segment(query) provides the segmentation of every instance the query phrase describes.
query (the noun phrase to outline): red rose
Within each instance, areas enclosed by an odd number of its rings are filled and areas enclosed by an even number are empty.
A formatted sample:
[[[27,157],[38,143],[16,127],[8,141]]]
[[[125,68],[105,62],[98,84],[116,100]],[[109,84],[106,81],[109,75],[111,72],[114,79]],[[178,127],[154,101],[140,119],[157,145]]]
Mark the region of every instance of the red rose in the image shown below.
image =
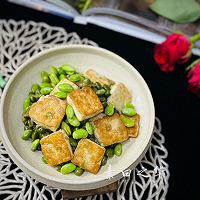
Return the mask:
[[[160,69],[165,72],[170,72],[174,70],[174,64],[177,63],[181,64],[187,61],[189,58],[191,54],[190,51],[190,43],[187,38],[180,34],[175,33],[168,36],[164,42],[155,46],[154,53],[154,58],[155,62],[159,65]]]
[[[196,95],[200,97],[200,61],[194,65],[190,70],[187,76],[188,78],[188,85],[189,83],[188,89],[192,92],[196,94]]]

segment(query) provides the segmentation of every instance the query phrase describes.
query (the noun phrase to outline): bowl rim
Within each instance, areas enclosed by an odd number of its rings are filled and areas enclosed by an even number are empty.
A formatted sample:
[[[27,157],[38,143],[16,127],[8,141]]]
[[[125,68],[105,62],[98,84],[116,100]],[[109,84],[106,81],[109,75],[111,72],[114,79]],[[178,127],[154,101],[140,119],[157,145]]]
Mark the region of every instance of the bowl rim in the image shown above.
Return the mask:
[[[143,78],[137,70],[129,63],[124,59],[118,55],[106,49],[100,47],[96,47],[87,45],[61,45],[54,47],[40,52],[26,60],[13,74],[7,83],[2,95],[0,109],[0,133],[2,137],[2,140],[7,150],[11,157],[20,168],[26,172],[30,171],[33,176],[36,175],[38,180],[38,176],[39,176],[52,182],[52,176],[46,174],[33,167],[26,161],[21,157],[12,145],[7,135],[4,124],[3,115],[4,117],[3,109],[5,101],[5,98],[11,84],[18,74],[23,69],[30,63],[42,56],[53,52],[58,50],[79,48],[80,49],[87,50],[85,49],[92,50],[109,55],[111,57],[113,57],[123,63],[131,70],[133,70],[137,77],[142,83],[146,90],[147,99],[148,99],[150,107],[150,113],[151,115],[149,123],[149,133],[146,138],[141,145],[142,148],[136,152],[136,160],[130,164],[124,166],[124,170],[129,168],[135,163],[139,162],[139,158],[143,155],[146,150],[147,152],[147,147],[150,142],[152,137],[154,124],[155,120],[155,111],[153,99],[149,88],[147,84]],[[78,185],[95,183],[103,181],[108,178],[103,176],[98,178],[98,180],[94,179],[88,179],[90,180],[84,179],[76,180],[72,183],[67,179],[61,179],[57,177],[53,177],[53,181],[64,184],[74,184]],[[116,173],[112,176],[118,176],[122,171]],[[21,167],[21,163],[25,169]]]

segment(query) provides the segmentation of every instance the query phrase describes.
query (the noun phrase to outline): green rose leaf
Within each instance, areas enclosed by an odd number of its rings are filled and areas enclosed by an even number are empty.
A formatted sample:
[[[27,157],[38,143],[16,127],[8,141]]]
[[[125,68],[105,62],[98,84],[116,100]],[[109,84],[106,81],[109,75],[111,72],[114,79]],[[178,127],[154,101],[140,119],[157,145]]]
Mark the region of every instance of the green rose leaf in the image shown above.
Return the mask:
[[[200,4],[195,0],[157,0],[152,4],[150,5],[150,9],[159,15],[160,15],[177,23],[189,23],[195,21],[199,18],[200,18]]]

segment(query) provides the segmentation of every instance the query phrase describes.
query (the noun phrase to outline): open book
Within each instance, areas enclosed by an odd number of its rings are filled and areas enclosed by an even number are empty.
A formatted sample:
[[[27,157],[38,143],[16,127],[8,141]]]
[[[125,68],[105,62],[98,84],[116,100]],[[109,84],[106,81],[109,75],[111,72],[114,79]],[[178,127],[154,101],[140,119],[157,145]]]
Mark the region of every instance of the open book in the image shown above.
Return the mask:
[[[91,4],[85,6],[85,9],[81,10],[77,9],[76,0],[33,0],[29,1],[25,0],[8,0],[8,1],[30,7],[42,11],[47,12],[67,18],[72,20],[76,23],[85,24],[90,23],[135,37],[152,42],[157,43],[161,42],[167,35],[178,30],[184,33],[189,36],[195,33],[200,31],[200,23],[181,24],[177,24],[173,22],[159,16],[154,13],[149,9],[149,5],[154,1],[152,0],[97,0],[93,0],[86,1]]]

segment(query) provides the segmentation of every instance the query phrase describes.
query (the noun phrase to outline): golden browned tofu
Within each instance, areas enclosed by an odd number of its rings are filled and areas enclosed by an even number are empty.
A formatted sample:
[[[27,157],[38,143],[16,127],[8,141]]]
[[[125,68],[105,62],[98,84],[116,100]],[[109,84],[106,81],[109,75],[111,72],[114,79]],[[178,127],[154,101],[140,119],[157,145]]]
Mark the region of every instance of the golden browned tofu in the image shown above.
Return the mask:
[[[125,102],[130,102],[131,100],[131,95],[129,91],[126,86],[122,83],[117,83],[113,85],[110,92],[111,94],[108,99],[108,103],[112,103],[117,110],[120,111],[121,111]]]
[[[104,117],[93,121],[92,123],[94,127],[94,133],[99,142],[102,146],[109,146],[109,145],[124,141],[128,139],[128,135],[127,130],[122,121],[119,115],[120,114],[115,113],[114,115],[110,116],[106,116]]]
[[[128,136],[131,137],[136,138],[138,136],[139,132],[139,126],[140,116],[137,114],[136,114],[132,117],[128,117],[133,120],[135,125],[133,127],[129,128],[127,128]]]
[[[82,87],[84,88],[75,90],[68,94],[67,99],[68,104],[69,104],[73,107],[75,114],[79,121],[81,121],[92,117],[102,112],[103,111],[103,107],[98,97],[93,90],[89,87]]]
[[[92,69],[88,69],[84,74],[85,77],[89,79],[94,83],[98,82],[102,85],[109,85],[114,84],[114,81],[111,80],[106,77],[99,74],[93,70]]]
[[[61,80],[55,87],[51,92],[52,93],[49,93],[53,95],[55,91],[56,92],[59,91],[58,86],[63,83],[66,83],[70,85],[74,88],[74,90],[78,89],[78,86],[74,83],[65,78]]]
[[[44,137],[40,140],[41,148],[43,154],[46,160],[49,165],[54,166],[68,161],[72,159],[73,155],[69,142],[66,138],[65,140],[64,134],[62,130],[57,131],[49,135]]]
[[[76,150],[75,150],[73,159],[70,161],[74,164],[77,165],[85,170],[95,174],[98,172],[101,164],[101,161],[103,157],[105,152],[105,148],[95,143],[88,139],[81,139],[78,144]]]
[[[42,96],[37,102],[32,104],[29,111],[29,115],[32,120],[38,124],[44,127],[53,131],[56,131],[58,128],[65,114],[65,111],[67,103],[66,100],[62,100],[56,97],[51,95],[46,95],[48,96]]]

